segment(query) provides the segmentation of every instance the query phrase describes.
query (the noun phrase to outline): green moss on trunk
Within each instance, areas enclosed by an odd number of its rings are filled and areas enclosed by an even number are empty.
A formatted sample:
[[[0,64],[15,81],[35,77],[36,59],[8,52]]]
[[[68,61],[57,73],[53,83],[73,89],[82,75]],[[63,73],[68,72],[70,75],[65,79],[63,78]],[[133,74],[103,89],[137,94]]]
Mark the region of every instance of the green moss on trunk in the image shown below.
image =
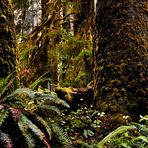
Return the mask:
[[[144,114],[147,112],[148,84],[148,34],[148,17],[147,4],[148,4],[146,0],[129,0],[123,1],[119,0],[112,1],[109,0],[105,1],[98,1],[97,6],[96,25],[96,29],[94,43],[94,61],[95,67],[94,71],[95,99],[97,101],[100,108],[105,111],[115,113],[119,112],[127,114],[129,113],[135,115]]]
[[[12,7],[9,0],[1,0],[0,3],[0,78],[6,77],[7,76],[12,72],[15,70],[15,58],[16,60],[15,51],[15,34],[14,27],[13,14]]]

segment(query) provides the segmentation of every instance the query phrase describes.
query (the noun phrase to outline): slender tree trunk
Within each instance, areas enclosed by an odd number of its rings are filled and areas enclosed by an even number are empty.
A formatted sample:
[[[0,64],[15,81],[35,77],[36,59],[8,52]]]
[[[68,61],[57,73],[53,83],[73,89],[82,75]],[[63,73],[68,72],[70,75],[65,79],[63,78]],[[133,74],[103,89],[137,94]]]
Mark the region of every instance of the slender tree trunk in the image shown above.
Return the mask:
[[[54,18],[53,17],[52,23],[48,26],[45,27],[44,32],[42,32],[43,36],[42,41],[42,45],[40,50],[43,50],[41,51],[42,53],[41,58],[43,59],[41,63],[40,61],[40,69],[43,69],[42,73],[48,72],[47,73],[47,77],[50,77],[55,84],[57,81],[57,63],[56,48],[56,44],[57,44],[53,36],[53,38],[50,37],[50,32],[52,27],[51,26],[57,27],[57,23],[54,22]],[[58,6],[54,6],[56,5],[56,1],[54,0],[42,0],[41,4],[42,6],[42,20],[43,22],[50,18],[54,11],[56,11],[55,15],[57,16],[59,13],[58,11],[54,10]]]
[[[146,0],[133,0],[117,1],[103,0],[97,2],[96,29],[94,41],[94,65],[95,63],[94,76],[95,100],[100,104],[96,104],[104,111],[115,113],[119,112],[126,114],[130,113],[136,116],[145,114],[148,110],[148,106],[147,102],[148,96],[148,13],[147,9],[148,1]]]
[[[0,78],[6,77],[7,76],[11,73],[15,71],[15,63],[16,59],[15,52],[15,36],[13,14],[12,7],[9,0],[1,0],[0,3]]]
[[[50,5],[49,0],[41,0],[42,14],[42,19],[43,21],[47,20],[50,12],[49,7],[50,6],[49,3]]]
[[[84,38],[88,38],[89,40],[89,37],[88,37],[92,30],[91,30],[92,28],[94,16],[94,0],[76,0],[74,3],[74,7],[75,19],[77,20],[74,24],[74,35],[76,35],[80,34],[80,36]]]

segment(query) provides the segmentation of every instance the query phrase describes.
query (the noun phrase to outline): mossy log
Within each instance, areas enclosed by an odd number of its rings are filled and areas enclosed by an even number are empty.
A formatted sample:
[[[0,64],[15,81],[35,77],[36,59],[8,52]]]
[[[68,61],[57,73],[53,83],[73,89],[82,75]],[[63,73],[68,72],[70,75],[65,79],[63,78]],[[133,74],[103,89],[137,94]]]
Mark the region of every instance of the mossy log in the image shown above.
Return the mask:
[[[97,2],[96,27],[95,31],[94,46],[94,85],[96,105],[102,110],[108,112],[113,113],[117,113],[130,114],[136,116],[142,115],[148,113],[148,55],[148,8],[147,10],[148,0],[128,0],[124,1],[118,0],[103,0]]]
[[[84,105],[90,106],[93,102],[93,87],[92,82],[88,84],[87,87],[80,88],[66,87],[59,87],[55,88],[55,92],[56,92],[59,98],[64,100],[70,105],[70,109],[72,109],[72,110],[76,108],[77,108],[77,106],[81,104],[86,104]]]

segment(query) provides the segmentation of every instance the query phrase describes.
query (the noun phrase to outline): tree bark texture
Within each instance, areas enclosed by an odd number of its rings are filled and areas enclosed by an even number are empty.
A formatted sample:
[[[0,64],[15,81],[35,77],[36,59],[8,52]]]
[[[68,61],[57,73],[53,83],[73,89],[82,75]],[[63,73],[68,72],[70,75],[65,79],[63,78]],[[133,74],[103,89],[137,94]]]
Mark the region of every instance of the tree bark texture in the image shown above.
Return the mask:
[[[0,78],[3,78],[7,76],[11,73],[14,72],[15,68],[15,63],[16,59],[15,52],[15,34],[14,27],[13,14],[12,7],[9,0],[1,0],[0,3]]]
[[[91,0],[76,0],[74,3],[74,9],[75,19],[77,20],[74,24],[74,35],[76,35],[80,34],[80,36],[84,38],[83,36],[85,35],[86,36],[85,39],[87,36],[89,40],[88,34],[92,33],[91,30],[93,26],[94,12],[94,2],[93,0],[89,1]]]
[[[99,107],[104,111],[115,113],[119,112],[127,114],[129,113],[136,116],[147,113],[147,109],[148,105],[147,103],[148,95],[148,10],[147,8],[148,4],[148,0],[125,0],[127,1],[119,0],[103,0],[97,2],[97,7],[96,18],[95,23],[96,23],[94,43],[94,50],[93,54],[94,60],[94,79],[95,99],[97,102]]]

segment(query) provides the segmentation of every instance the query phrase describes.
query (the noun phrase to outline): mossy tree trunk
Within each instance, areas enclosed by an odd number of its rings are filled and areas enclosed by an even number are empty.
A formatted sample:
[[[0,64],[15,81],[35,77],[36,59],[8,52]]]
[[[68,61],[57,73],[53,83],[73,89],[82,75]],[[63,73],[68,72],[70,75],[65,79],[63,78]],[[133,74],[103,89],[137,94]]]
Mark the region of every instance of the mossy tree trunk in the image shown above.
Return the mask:
[[[15,52],[15,34],[14,27],[13,12],[12,7],[9,0],[1,0],[0,3],[0,78],[3,78],[7,76],[11,73],[15,71],[15,63],[16,59]]]
[[[51,12],[51,2],[48,1],[50,0],[41,0],[42,14],[42,20],[43,22],[47,20],[49,16],[49,15]]]
[[[47,72],[47,77],[49,77],[51,78],[53,83],[57,83],[57,76],[58,78],[57,69],[57,55],[55,48],[56,50],[56,45],[57,43],[54,36],[50,35],[52,34],[50,33],[54,31],[53,27],[56,27],[57,24],[54,21],[56,17],[58,18],[59,11],[58,10],[58,5],[57,1],[51,0],[52,1],[46,0],[42,0],[42,19],[45,20],[49,19],[49,16],[54,16],[51,18],[53,18],[50,23],[49,26],[47,25],[44,30],[43,34],[42,45],[41,49],[43,54],[41,57],[45,59],[42,61],[42,67],[40,68],[44,67],[44,72]],[[59,23],[58,26],[59,28]],[[59,2],[60,4],[60,1]]]
[[[75,36],[78,35],[82,38],[86,39],[90,39],[90,35],[92,35],[93,20],[94,18],[94,0],[76,0],[74,3],[74,12],[75,16],[74,14],[76,20],[77,20],[74,24],[74,34]]]
[[[103,0],[97,2],[96,23],[95,35],[94,42],[94,79],[95,99],[99,107],[104,111],[112,113],[116,113],[118,112],[126,114],[130,113],[134,116],[147,113],[147,109],[148,105],[147,103],[148,95],[148,12],[147,8],[148,2],[147,0],[135,0],[117,1]]]

